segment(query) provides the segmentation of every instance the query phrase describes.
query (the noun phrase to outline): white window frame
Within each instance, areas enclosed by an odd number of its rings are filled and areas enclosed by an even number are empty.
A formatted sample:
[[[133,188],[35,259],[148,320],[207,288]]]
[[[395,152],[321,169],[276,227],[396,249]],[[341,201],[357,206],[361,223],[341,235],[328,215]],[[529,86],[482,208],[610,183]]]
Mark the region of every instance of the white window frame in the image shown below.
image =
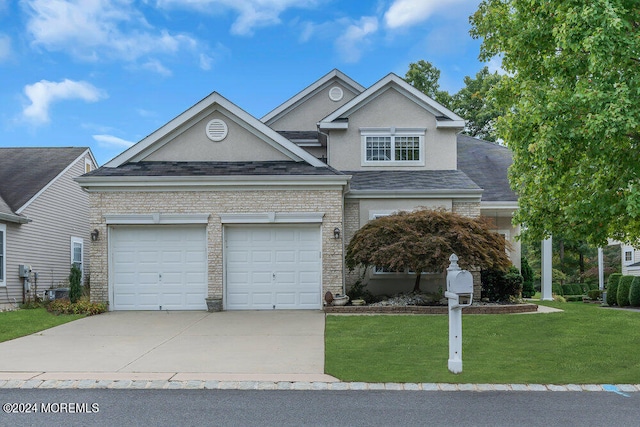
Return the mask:
[[[84,165],[85,163],[85,173],[88,173],[92,171],[93,169],[93,165],[90,159],[89,158],[85,158]]]
[[[6,274],[6,258],[7,254],[6,243],[6,224],[0,224],[0,283],[0,287],[6,287],[7,283]]]
[[[625,266],[633,264],[635,259],[634,247],[626,246],[623,251],[623,262]],[[627,254],[629,254],[629,260],[627,260]]]
[[[361,161],[361,166],[425,166],[425,138],[426,128],[401,128],[391,127],[389,128],[360,128],[361,140],[361,150],[362,154]],[[393,159],[387,160],[367,160],[367,139],[371,137],[390,137],[390,148]],[[395,159],[396,150],[395,149],[396,137],[418,137],[418,144],[419,160],[399,160]]]
[[[71,259],[70,265],[73,265],[75,263],[74,254],[75,256],[74,246],[77,244],[81,245],[80,246],[80,269],[82,273],[82,277],[84,277],[84,242],[82,238],[75,237],[71,237],[71,242],[70,261]]]

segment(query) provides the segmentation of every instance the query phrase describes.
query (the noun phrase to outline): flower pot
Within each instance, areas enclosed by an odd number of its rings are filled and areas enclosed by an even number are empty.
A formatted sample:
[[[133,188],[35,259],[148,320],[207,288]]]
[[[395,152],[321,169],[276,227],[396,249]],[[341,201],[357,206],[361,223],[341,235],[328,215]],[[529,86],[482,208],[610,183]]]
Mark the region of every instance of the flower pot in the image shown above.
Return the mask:
[[[207,311],[210,312],[217,312],[222,311],[222,299],[220,298],[205,298],[205,299],[207,306]]]

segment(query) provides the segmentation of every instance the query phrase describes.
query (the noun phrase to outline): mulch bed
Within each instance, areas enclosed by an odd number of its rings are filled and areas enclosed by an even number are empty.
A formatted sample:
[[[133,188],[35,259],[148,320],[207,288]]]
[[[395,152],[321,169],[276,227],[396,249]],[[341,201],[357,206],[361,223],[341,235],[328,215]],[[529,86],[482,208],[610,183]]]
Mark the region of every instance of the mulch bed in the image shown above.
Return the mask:
[[[334,314],[435,314],[448,314],[448,306],[324,306],[324,312]],[[514,304],[510,305],[473,305],[462,309],[463,314],[510,314],[536,312],[539,306],[535,304]]]

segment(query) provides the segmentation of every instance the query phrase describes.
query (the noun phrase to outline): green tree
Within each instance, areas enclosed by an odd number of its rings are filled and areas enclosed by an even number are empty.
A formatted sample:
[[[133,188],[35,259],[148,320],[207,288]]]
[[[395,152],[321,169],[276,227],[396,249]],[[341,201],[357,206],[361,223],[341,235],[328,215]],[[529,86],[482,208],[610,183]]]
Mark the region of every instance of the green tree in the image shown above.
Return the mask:
[[[505,253],[505,239],[499,234],[491,231],[488,220],[463,216],[449,211],[425,209],[408,213],[402,212],[372,220],[355,233],[346,250],[346,265],[351,271],[358,266],[366,268],[372,266],[383,267],[393,271],[412,271],[416,273],[414,291],[420,291],[421,272],[444,272],[449,265],[449,256],[454,253],[460,258],[459,265],[463,268],[497,268],[504,271],[512,264]]]
[[[429,62],[420,59],[417,63],[410,63],[409,68],[405,76],[405,81],[406,81],[420,91],[449,109],[451,102],[451,96],[447,91],[443,91],[439,89],[440,70]]]
[[[522,298],[529,298],[533,297],[535,293],[534,280],[534,273],[528,262],[527,258],[521,256],[521,273],[523,278],[522,293]]]
[[[491,74],[486,66],[482,70],[478,72],[474,79],[467,75],[464,79],[465,86],[452,97],[451,108],[454,112],[462,117],[467,121],[464,133],[471,136],[494,142],[498,139],[495,127],[498,117],[504,114],[504,109],[499,107],[491,89],[501,80],[501,76],[496,72]]]
[[[471,20],[473,37],[482,39],[480,59],[485,60],[500,56],[503,68],[513,77],[501,80],[496,91],[497,99],[506,112],[497,122],[498,132],[515,154],[510,173],[512,186],[519,196],[519,207],[515,219],[532,238],[540,240],[553,234],[562,234],[569,239],[585,239],[598,246],[604,245],[608,237],[626,241],[640,241],[640,105],[640,3],[636,0],[572,0],[560,1],[538,0],[483,0]]]

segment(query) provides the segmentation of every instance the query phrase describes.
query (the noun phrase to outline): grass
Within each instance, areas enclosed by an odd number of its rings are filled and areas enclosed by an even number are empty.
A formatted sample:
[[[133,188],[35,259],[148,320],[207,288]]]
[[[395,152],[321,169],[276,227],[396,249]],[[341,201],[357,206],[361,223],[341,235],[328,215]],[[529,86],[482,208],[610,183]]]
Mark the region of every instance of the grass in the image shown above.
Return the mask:
[[[0,312],[0,342],[6,341],[31,334],[63,324],[83,317],[85,315],[55,315],[47,312],[45,308],[38,308],[36,309],[27,309],[5,312]]]
[[[505,383],[581,384],[624,383],[640,384],[640,312],[606,309],[593,304],[544,302],[549,306],[566,310],[560,313],[517,315],[463,315],[463,373],[456,375],[447,370],[448,352],[448,316],[375,316],[327,316],[325,338],[325,369],[327,373],[345,381],[384,382]]]

